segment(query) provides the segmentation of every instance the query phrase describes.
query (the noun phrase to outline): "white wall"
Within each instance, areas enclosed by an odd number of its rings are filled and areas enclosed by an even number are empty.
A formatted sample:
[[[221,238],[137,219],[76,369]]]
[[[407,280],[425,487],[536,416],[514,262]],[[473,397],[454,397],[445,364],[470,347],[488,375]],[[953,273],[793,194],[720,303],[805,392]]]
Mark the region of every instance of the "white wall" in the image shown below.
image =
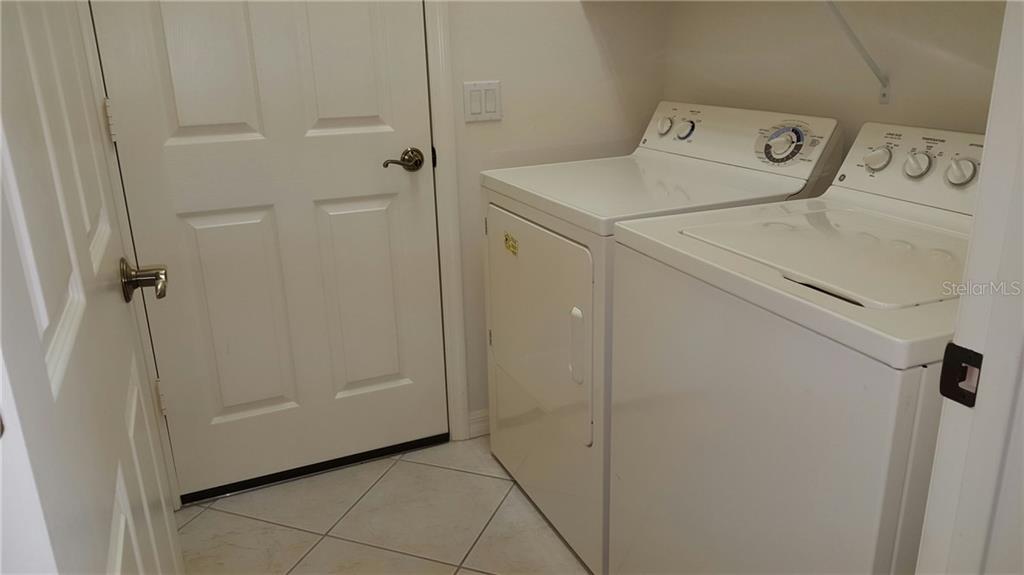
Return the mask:
[[[888,122],[984,133],[1004,6],[996,2],[841,2],[840,9],[873,57],[889,75],[892,89],[889,105],[879,104],[879,84],[840,30],[826,6],[819,2],[692,2],[674,4],[669,42],[665,98],[836,117],[843,128],[848,146],[864,121]]]
[[[486,408],[486,359],[484,299],[483,206],[478,172],[492,168],[623,154],[632,151],[657,101],[664,99],[828,116],[839,119],[849,145],[862,123],[868,120],[984,132],[1003,9],[1003,3],[965,2],[845,2],[840,8],[874,57],[890,75],[892,92],[889,105],[879,105],[877,81],[841,32],[821,2],[685,2],[670,3],[487,2],[451,4],[451,36],[455,94],[461,94],[463,80],[502,80],[505,118],[499,122],[468,124],[456,121],[470,408]]]
[[[455,93],[461,95],[463,81],[501,80],[504,116],[500,122],[469,123],[456,122],[466,332],[467,342],[467,375],[471,411],[487,406],[483,228],[484,203],[479,186],[480,171],[493,168],[624,154],[632,151],[662,93],[663,56],[670,5],[654,3],[500,2],[464,3],[450,5],[450,27]]]

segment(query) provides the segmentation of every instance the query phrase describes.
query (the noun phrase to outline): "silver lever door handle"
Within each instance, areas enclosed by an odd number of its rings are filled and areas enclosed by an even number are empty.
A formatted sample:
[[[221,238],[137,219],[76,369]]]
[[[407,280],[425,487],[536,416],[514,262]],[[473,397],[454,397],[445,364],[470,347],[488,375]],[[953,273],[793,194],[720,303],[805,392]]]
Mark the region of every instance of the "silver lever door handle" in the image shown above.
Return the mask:
[[[120,278],[123,298],[127,302],[131,302],[135,290],[144,287],[153,287],[157,300],[166,297],[167,281],[167,271],[165,266],[150,266],[137,269],[133,268],[123,256],[120,260]]]
[[[420,150],[414,147],[410,147],[403,151],[398,160],[393,159],[389,159],[383,162],[383,167],[386,168],[393,164],[399,165],[408,171],[417,171],[424,165],[424,155]]]

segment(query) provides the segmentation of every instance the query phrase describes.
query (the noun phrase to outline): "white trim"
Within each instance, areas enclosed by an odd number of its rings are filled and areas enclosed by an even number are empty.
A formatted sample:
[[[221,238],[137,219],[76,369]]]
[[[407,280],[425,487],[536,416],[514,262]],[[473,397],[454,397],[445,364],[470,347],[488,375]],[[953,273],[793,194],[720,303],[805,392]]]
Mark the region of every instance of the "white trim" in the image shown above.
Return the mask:
[[[448,2],[431,0],[425,2],[424,8],[433,144],[437,152],[438,164],[434,171],[441,287],[443,307],[444,337],[450,438],[454,440],[467,439],[474,436],[469,409],[466,367],[466,347],[463,302],[460,227],[455,135],[456,97],[452,90],[453,78],[450,49]]]
[[[473,438],[490,434],[489,433],[489,414],[488,409],[478,409],[469,414],[469,438]]]
[[[997,521],[1000,511],[1018,516],[1020,509],[1009,511],[1020,484],[1011,484],[1021,456],[1012,452],[1014,428],[1020,425],[1021,359],[1024,348],[1020,297],[988,293],[960,299],[954,342],[984,355],[983,368],[977,388],[977,404],[971,409],[944,398],[917,567],[917,573],[975,573],[1005,571],[1008,566],[990,564],[990,560],[1005,557],[1003,547],[1022,537],[1017,527],[1008,532],[1008,523]],[[1022,79],[1024,75],[1024,6],[1012,1],[1006,7],[989,113],[975,216],[964,273],[964,282],[1021,281],[1021,186],[1024,181],[1020,167],[1024,146],[1019,129],[1024,119],[1022,104]]]

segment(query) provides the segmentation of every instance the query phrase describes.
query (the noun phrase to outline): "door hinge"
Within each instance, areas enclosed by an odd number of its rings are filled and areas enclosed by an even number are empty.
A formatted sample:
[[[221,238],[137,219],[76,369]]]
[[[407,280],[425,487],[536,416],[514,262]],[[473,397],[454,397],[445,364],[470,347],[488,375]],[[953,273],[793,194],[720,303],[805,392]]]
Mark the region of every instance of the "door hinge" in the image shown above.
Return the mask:
[[[431,149],[432,167],[436,168],[437,166],[437,155],[436,148],[432,146]]]
[[[161,415],[166,417],[167,413],[165,402],[165,398],[161,386],[161,381],[158,377],[154,381],[154,388],[156,392],[156,396],[157,406]]]
[[[104,105],[107,121],[107,125],[109,136],[112,142],[117,142],[117,136],[116,125],[114,117],[112,100],[109,98],[104,98]]]
[[[488,343],[489,345],[493,345],[493,335],[491,330],[489,328],[488,333]]]
[[[940,392],[942,396],[972,408],[975,404],[979,387],[983,355],[973,350],[949,342],[946,346],[940,374]]]
[[[485,228],[485,235],[488,235],[488,220],[485,216],[484,220]]]

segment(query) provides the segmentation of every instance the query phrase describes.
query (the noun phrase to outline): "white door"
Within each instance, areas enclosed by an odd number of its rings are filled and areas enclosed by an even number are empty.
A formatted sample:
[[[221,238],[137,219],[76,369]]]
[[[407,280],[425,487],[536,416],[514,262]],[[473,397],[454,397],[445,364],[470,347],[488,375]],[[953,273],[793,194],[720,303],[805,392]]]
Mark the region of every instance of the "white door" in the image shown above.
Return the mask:
[[[396,444],[448,433],[422,4],[418,2],[102,3],[94,3],[99,45],[116,127],[128,205],[139,258],[167,264],[174,296],[147,307],[181,492],[197,498],[209,489]],[[419,172],[381,165],[410,146],[424,151],[427,163]]]
[[[1010,2],[1006,5],[1005,19],[988,122],[979,195],[965,276],[975,293],[961,297],[954,342],[984,355],[974,408],[944,398],[917,572],[921,573],[1024,573],[1024,407],[1022,367],[1024,348],[1024,254],[1022,232],[1024,217],[1022,161],[1024,154],[1022,127],[1024,120],[1024,7],[1020,3]]]
[[[154,406],[132,310],[121,298],[118,265],[124,243],[113,210],[113,194],[121,192],[111,160],[113,150],[104,136],[95,54],[87,7],[74,3],[2,3],[2,152],[0,156],[2,275],[2,355],[9,381],[4,383],[2,414],[10,426],[4,445],[0,571],[10,573],[30,571],[78,573],[179,573],[183,570],[160,447]]]

